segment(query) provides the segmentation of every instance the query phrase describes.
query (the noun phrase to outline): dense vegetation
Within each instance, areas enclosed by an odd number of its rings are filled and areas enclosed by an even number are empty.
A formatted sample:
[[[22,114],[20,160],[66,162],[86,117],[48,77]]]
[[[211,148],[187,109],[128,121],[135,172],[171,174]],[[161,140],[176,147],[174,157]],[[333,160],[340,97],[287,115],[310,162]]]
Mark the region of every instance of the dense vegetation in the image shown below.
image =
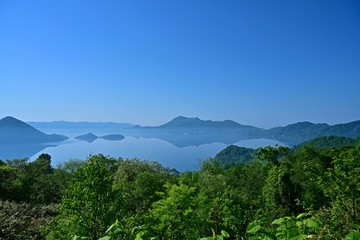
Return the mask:
[[[301,144],[299,145],[302,146],[306,146],[319,149],[324,148],[337,148],[347,146],[354,146],[358,143],[360,142],[360,138],[355,139],[353,138],[344,137],[336,136],[323,136],[312,139]]]
[[[51,167],[51,156],[42,153],[36,161],[20,160],[0,162],[0,239],[189,239],[343,239],[358,239],[360,227],[360,144],[356,146],[345,146],[337,148],[318,148],[303,146],[292,149],[284,147],[269,147],[261,148],[255,153],[242,150],[257,159],[224,166],[216,159],[210,159],[203,162],[199,171],[180,173],[173,169],[166,168],[155,162],[142,161],[137,159],[115,159],[101,155],[90,156],[86,162],[71,161],[55,168]],[[238,157],[236,149],[230,148],[228,154]],[[224,152],[219,156],[226,157]]]

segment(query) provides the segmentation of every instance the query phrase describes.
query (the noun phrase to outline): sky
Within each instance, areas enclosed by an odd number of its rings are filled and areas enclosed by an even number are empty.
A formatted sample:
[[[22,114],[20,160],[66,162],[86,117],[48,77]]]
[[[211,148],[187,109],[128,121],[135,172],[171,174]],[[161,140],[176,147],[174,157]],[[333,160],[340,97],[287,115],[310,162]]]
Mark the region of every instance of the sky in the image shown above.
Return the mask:
[[[13,116],[24,121],[102,121],[125,122],[143,125],[160,125],[179,115],[214,120],[230,119],[240,123],[267,128],[303,121],[334,124],[360,120],[360,2],[347,0],[270,0],[176,0],[172,1],[124,0],[63,0],[59,1],[37,0],[0,0],[0,117]]]

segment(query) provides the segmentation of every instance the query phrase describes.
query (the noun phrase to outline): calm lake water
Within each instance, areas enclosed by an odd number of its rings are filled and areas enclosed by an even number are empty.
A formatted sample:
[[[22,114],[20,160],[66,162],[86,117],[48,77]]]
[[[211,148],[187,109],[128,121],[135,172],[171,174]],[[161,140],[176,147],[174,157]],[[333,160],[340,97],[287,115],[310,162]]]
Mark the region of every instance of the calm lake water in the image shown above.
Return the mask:
[[[117,158],[138,158],[143,160],[156,161],[167,167],[174,168],[179,171],[194,170],[199,169],[200,162],[216,155],[220,151],[228,145],[221,143],[204,144],[199,146],[177,147],[167,141],[155,138],[148,138],[125,136],[125,139],[118,141],[110,141],[98,139],[90,143],[74,139],[73,138],[77,133],[63,133],[72,138],[55,146],[49,146],[34,154],[29,158],[33,160],[43,153],[49,153],[52,157],[52,162],[55,166],[60,163],[73,159],[85,160],[90,155],[100,154]],[[251,148],[256,148],[265,146],[279,144],[284,145],[276,140],[266,139],[255,139],[251,140],[241,140],[234,145]],[[100,136],[107,133],[94,133]]]

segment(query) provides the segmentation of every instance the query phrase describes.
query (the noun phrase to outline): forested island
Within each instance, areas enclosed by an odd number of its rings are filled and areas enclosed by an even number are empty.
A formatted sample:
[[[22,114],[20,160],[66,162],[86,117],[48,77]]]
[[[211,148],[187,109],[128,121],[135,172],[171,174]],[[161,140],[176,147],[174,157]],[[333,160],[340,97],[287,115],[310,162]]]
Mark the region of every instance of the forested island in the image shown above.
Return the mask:
[[[358,139],[350,139],[338,137],[322,137],[290,149],[282,146],[261,148],[256,150],[245,149],[235,146],[230,146],[213,158],[202,162],[200,170],[180,173],[174,169],[166,168],[157,163],[135,159],[117,159],[100,155],[91,156],[85,161],[69,161],[56,167],[51,166],[51,156],[43,153],[33,162],[23,159],[0,162],[0,239],[138,239],[316,239],[359,239],[360,217],[360,147]]]

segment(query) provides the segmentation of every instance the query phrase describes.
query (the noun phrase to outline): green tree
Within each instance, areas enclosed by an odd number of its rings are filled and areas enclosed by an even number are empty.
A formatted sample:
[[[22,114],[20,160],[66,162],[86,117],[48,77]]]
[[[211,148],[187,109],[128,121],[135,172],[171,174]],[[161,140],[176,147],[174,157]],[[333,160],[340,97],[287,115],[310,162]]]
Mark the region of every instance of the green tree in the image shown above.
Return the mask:
[[[197,214],[196,187],[189,187],[183,184],[175,185],[177,184],[166,184],[166,191],[161,194],[163,198],[153,204],[153,208],[149,211],[150,228],[152,233],[161,239],[195,239],[199,237],[198,228],[198,224],[200,220]]]
[[[360,231],[360,144],[356,147],[345,149],[337,156],[334,157],[333,168],[329,168],[322,182],[325,187],[325,193],[331,200],[332,209],[331,212],[332,217],[330,225],[341,236],[345,233],[351,231]]]
[[[144,218],[153,203],[161,199],[161,197],[156,193],[165,191],[164,183],[175,183],[178,173],[172,169],[164,168],[161,164],[154,162],[142,161],[138,159],[124,160],[120,159],[117,164],[117,169],[114,176],[114,181],[113,188],[116,195],[116,201],[113,201],[113,206],[116,211],[116,217],[118,217],[121,223],[126,229],[126,231],[130,237],[133,228],[143,225],[145,220]]]
[[[289,149],[287,147],[279,146],[275,148],[271,147],[261,148],[259,150],[259,159],[267,161],[269,170],[265,185],[263,188],[263,195],[265,202],[265,208],[261,210],[263,210],[263,214],[267,215],[270,217],[279,217],[281,216],[295,214],[297,208],[296,203],[297,197],[297,193],[299,186],[294,183],[291,178],[293,174],[292,164],[293,164],[287,156],[288,156]]]
[[[85,165],[76,172],[74,179],[61,202],[60,214],[53,225],[50,229],[51,231],[48,235],[48,239],[68,239],[71,237],[76,235],[89,238],[94,240],[99,238],[101,234],[105,232],[107,226],[111,224],[113,220],[113,214],[111,211],[111,204],[113,199],[112,190],[113,175],[107,164],[107,159],[102,155],[96,155],[90,157]]]

